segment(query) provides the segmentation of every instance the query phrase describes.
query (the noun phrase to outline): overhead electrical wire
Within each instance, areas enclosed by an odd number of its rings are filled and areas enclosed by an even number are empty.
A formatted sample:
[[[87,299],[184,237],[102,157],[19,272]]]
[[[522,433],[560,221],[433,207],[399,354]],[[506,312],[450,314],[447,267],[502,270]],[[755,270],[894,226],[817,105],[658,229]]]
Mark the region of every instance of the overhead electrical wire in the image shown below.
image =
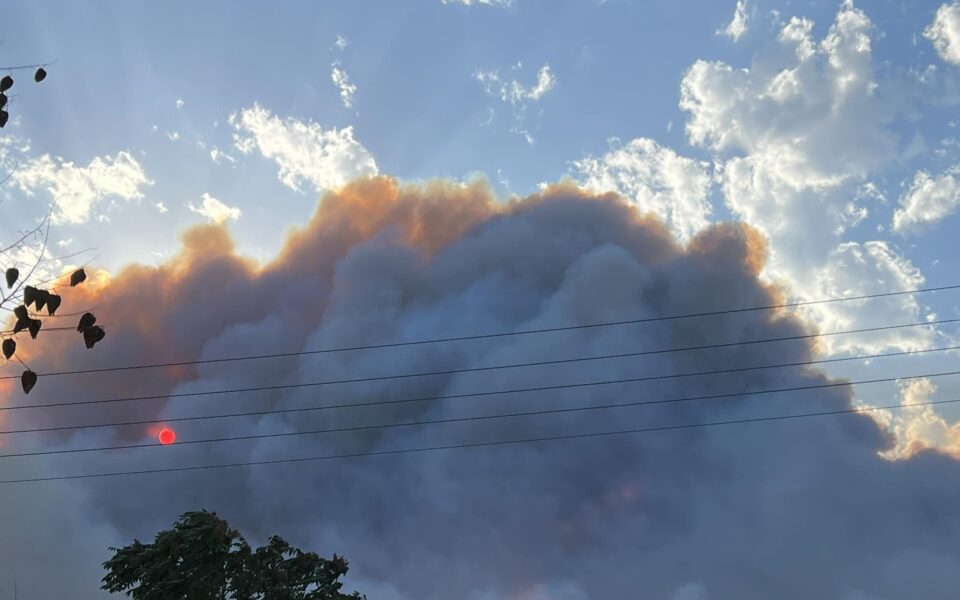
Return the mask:
[[[445,339],[394,343],[375,345],[296,351],[290,352],[172,362],[86,369],[46,373],[41,375],[46,377],[136,370],[142,369],[163,368],[244,361],[251,360],[302,356],[388,348],[442,342],[459,341],[463,338],[443,338]],[[960,318],[953,318],[846,330],[739,341],[646,351],[647,355],[720,348],[763,343],[767,343],[866,333],[954,323],[960,322]],[[19,379],[20,375],[0,376],[0,379]],[[614,325],[623,323],[610,323]]]
[[[178,445],[189,445],[290,437],[386,429],[511,418],[594,411],[705,400],[725,399],[741,397],[828,388],[936,377],[948,375],[958,375],[958,372],[926,374],[851,382],[844,382],[745,392],[626,402],[495,414],[379,424],[349,426],[323,429],[273,433],[252,434],[177,441]],[[88,448],[76,448],[45,450],[0,454],[0,459],[110,451],[161,447],[167,445],[160,443],[103,446]],[[550,389],[570,389],[570,385],[557,385]],[[356,405],[342,405],[335,408],[350,408]],[[599,384],[580,384],[581,388]],[[450,399],[450,395],[432,399]],[[172,422],[177,419],[162,420],[163,423]],[[960,402],[958,399],[943,403]],[[145,424],[156,424],[156,420]],[[452,397],[471,396],[467,394]],[[493,392],[503,394],[510,392]]]
[[[37,374],[41,376],[73,375],[77,374],[190,365],[303,355],[412,346],[430,344],[528,335],[657,322],[768,310],[841,302],[853,301],[960,289],[960,284],[845,297],[841,297],[750,307],[719,310],[702,312],[595,323],[521,330],[385,343],[294,352],[199,360],[100,368]],[[44,329],[44,331],[76,330],[76,327],[57,327]],[[20,376],[5,376],[1,379],[12,379]],[[957,320],[946,320],[935,323],[955,322]],[[933,321],[921,324],[935,324]]]
[[[263,410],[158,419],[41,427],[0,431],[0,435],[52,432],[74,430],[181,422],[308,412],[342,409],[349,409],[433,401],[574,389],[649,381],[650,377],[639,377],[510,389],[360,402],[352,403]],[[742,392],[694,396],[629,403],[621,405],[601,406],[596,408],[610,408],[654,404],[659,404],[749,396],[777,393],[892,382],[904,380],[960,375],[960,370],[926,374],[829,383]],[[804,365],[909,355],[956,349],[960,347],[930,349],[812,361]],[[758,368],[773,368],[791,365],[766,365]]]
[[[0,406],[0,412],[30,409],[45,409],[176,398],[209,396],[223,394],[246,393],[359,383],[365,383],[434,376],[495,371],[500,370],[585,362],[642,356],[653,351],[639,351],[612,354],[483,366],[419,372],[311,382],[305,382],[227,389],[169,393],[150,395],[24,405]],[[767,365],[698,371],[636,378],[632,381],[655,381],[700,376],[745,372],[777,368],[804,366],[914,354],[960,350],[960,345],[947,347],[827,359],[823,359]]]
[[[313,462],[369,457],[434,452],[458,449],[478,448],[541,443],[551,441],[579,440],[602,437],[714,427],[850,414],[859,414],[882,410],[892,410],[904,408],[902,404],[888,406],[856,408],[751,418],[616,430],[479,442],[381,450],[316,456],[266,460],[121,471],[0,480],[0,485],[101,478],[180,472]],[[912,403],[908,406],[926,406],[958,402],[958,399]]]
[[[960,318],[945,320],[736,342],[512,364],[328,381],[185,393],[6,407],[0,410],[59,407],[166,398],[200,396],[377,381],[610,359],[811,338],[959,322]],[[846,301],[957,289],[960,285],[847,297],[600,323],[348,347],[302,351],[298,352],[90,369],[46,374],[50,376],[178,366],[385,348],[534,334],[663,321]],[[0,481],[0,484],[115,476],[299,462],[513,444],[692,428],[862,412],[873,410],[903,408],[897,405],[888,407],[875,407],[658,427],[439,446],[241,463],[177,467],[108,473],[59,476]],[[608,409],[715,398],[755,395],[960,374],[959,371],[918,375],[724,394],[576,407],[396,423],[352,426],[344,428],[274,434],[261,434],[186,441],[180,443],[206,443],[402,427]],[[595,382],[396,400],[177,418],[168,421],[185,421],[313,410],[324,410],[464,397],[472,397],[669,379],[719,374],[955,350],[960,346],[910,351],[664,375]],[[42,451],[0,455],[1,458],[153,447],[158,444],[139,444],[123,446]],[[0,432],[5,434],[156,423],[149,421],[41,428]],[[960,400],[947,400],[911,405],[946,404]]]

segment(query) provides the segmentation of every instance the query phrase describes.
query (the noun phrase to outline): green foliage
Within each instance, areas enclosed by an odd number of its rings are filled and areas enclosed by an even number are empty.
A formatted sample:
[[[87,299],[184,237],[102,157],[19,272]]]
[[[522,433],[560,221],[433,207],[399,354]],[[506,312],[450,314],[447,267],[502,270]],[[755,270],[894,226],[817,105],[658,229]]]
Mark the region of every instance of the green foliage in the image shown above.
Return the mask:
[[[199,511],[184,513],[172,529],[158,533],[153,544],[144,544],[136,540],[131,545],[121,548],[111,548],[115,555],[103,564],[108,573],[103,579],[103,589],[113,593],[121,592],[136,600],[360,600],[366,598],[357,593],[347,595],[339,592],[343,584],[337,580],[348,572],[347,561],[336,555],[330,560],[293,547],[278,536],[271,537],[266,545],[253,550],[240,534],[214,513]]]

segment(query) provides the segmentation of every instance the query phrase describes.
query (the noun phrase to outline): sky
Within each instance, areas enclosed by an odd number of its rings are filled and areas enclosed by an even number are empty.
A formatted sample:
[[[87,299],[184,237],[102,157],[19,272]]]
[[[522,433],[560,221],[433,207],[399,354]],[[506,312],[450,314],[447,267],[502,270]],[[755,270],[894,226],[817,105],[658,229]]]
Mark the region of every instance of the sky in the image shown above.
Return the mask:
[[[647,395],[691,395],[726,384],[744,390],[804,382],[885,378],[889,381],[813,394],[817,407],[884,406],[960,399],[956,365],[960,314],[957,290],[807,306],[783,313],[575,335],[562,340],[522,338],[465,346],[269,363],[47,379],[42,371],[221,357],[259,350],[280,352],[669,315],[956,285],[955,240],[960,222],[960,1],[446,0],[289,2],[279,9],[255,2],[6,2],[0,30],[0,66],[49,64],[42,84],[17,71],[0,144],[0,166],[11,175],[0,188],[0,246],[53,209],[49,246],[52,272],[92,261],[90,287],[65,300],[95,306],[109,337],[89,354],[73,339],[52,337],[22,350],[42,377],[31,402],[161,395],[163,403],[122,408],[7,411],[2,429],[136,419],[164,420],[195,413],[194,391],[502,364],[525,360],[902,325],[911,327],[821,337],[810,343],[542,371],[371,384],[334,393],[347,400],[461,393],[497,383],[505,389],[580,374],[588,379],[720,369],[771,361],[834,361],[705,382],[683,378],[647,388]],[[676,600],[786,597],[854,599],[949,598],[958,582],[955,499],[960,451],[960,406],[948,403],[817,422],[592,441],[540,450],[514,447],[384,459],[218,471],[216,482],[192,473],[16,484],[0,503],[2,512],[29,516],[0,525],[0,591],[51,564],[66,565],[64,583],[35,578],[38,597],[62,594],[80,581],[93,599],[105,548],[168,526],[183,509],[214,507],[258,540],[277,532],[352,562],[350,584],[374,598],[560,599],[642,597]],[[427,445],[434,435],[460,441],[647,423],[647,413],[602,414],[454,427],[444,434],[418,430],[169,448],[0,459],[0,479],[23,478]],[[3,438],[4,453],[151,442],[151,427],[117,427]],[[177,439],[300,430],[363,418],[327,413],[182,424]],[[797,410],[783,396],[768,402],[656,409],[648,419],[673,423],[762,416]],[[459,416],[465,409],[434,401],[418,409],[388,408],[366,417],[384,420]],[[236,401],[242,407],[298,407],[317,395],[299,389]],[[32,532],[60,532],[62,548],[46,556],[23,553]],[[24,396],[4,380],[0,404],[21,405]],[[585,398],[565,393],[534,395],[541,405]],[[588,396],[597,405],[623,395],[608,389]],[[227,401],[203,400],[206,415]],[[486,407],[510,409],[506,398]]]

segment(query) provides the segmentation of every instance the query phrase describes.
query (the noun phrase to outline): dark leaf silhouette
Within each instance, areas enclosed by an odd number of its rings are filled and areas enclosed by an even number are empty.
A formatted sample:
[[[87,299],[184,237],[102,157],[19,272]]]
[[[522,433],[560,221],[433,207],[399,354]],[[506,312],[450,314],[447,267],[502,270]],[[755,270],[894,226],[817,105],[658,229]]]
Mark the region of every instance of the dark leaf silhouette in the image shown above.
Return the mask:
[[[5,273],[6,282],[8,288],[12,287],[19,277],[19,270],[16,268],[8,268]]]
[[[28,319],[28,327],[31,337],[35,340],[42,326],[42,322],[38,319]]]
[[[54,294],[48,293],[47,302],[47,306],[48,314],[52,316],[60,306],[62,302],[61,296]]]
[[[6,106],[8,99],[5,93],[0,93],[0,108],[4,108]]]
[[[86,275],[85,270],[82,268],[74,272],[71,276],[70,283],[71,287],[77,286],[81,283],[86,280]]]
[[[2,109],[0,109],[0,128],[3,128],[6,124],[9,118],[9,114],[6,110]]]
[[[2,351],[5,358],[9,360],[15,352],[16,348],[16,344],[15,340],[11,339],[4,339],[2,345]]]
[[[15,334],[29,327],[30,319],[26,307],[22,304],[13,309],[14,315],[18,318],[13,331]]]
[[[37,381],[37,375],[34,371],[27,370],[22,374],[21,379],[22,387],[25,393],[29,394],[35,385]]]
[[[5,92],[13,86],[14,80],[10,75],[5,75],[0,81],[0,92]]]
[[[86,312],[81,318],[77,327],[77,332],[82,332],[86,329],[92,327],[96,322],[96,317],[92,313]]]
[[[87,349],[93,348],[95,344],[105,338],[105,332],[103,328],[95,325],[84,329],[83,332],[84,341]]]
[[[42,310],[48,301],[50,295],[48,291],[44,290],[37,290],[35,295],[34,304],[37,311]]]
[[[47,73],[44,68],[40,67],[35,71],[34,77],[34,81],[38,83],[43,81],[47,77]]]
[[[25,286],[23,296],[23,301],[26,306],[33,304],[37,299],[39,293],[38,289],[32,286]]]

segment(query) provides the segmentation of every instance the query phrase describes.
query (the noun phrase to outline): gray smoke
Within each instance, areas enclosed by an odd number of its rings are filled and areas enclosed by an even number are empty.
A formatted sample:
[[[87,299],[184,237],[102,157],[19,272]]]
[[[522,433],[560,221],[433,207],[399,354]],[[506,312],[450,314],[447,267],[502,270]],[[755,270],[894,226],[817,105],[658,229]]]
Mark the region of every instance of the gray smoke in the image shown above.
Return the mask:
[[[324,554],[341,553],[351,561],[350,585],[376,599],[447,600],[633,598],[674,600],[954,598],[959,583],[960,467],[954,459],[928,451],[896,464],[876,457],[891,441],[867,416],[842,416],[563,441],[257,467],[3,487],[0,560],[35,597],[101,598],[95,589],[107,545],[148,538],[189,509],[215,509],[255,542],[275,533]],[[776,303],[782,298],[756,278],[765,258],[765,241],[745,225],[714,225],[680,248],[661,223],[610,195],[595,197],[566,184],[508,205],[498,205],[482,183],[466,187],[442,182],[407,187],[379,178],[357,182],[323,200],[313,220],[290,238],[279,258],[261,269],[236,254],[224,229],[205,227],[186,233],[183,254],[162,267],[134,267],[68,301],[95,301],[111,332],[94,356],[49,336],[38,368],[179,360],[400,341],[649,317]],[[306,382],[440,370],[795,335],[812,329],[787,313],[761,312],[482,340],[98,376],[41,379],[31,403]],[[524,438],[849,408],[849,390],[839,389],[428,426],[0,461],[1,478],[251,461]],[[643,357],[255,393],[9,413],[3,428],[228,412],[446,395],[802,361],[816,357],[809,343],[787,342]],[[755,390],[827,382],[816,369],[789,368],[531,393],[175,424],[180,441],[228,435],[281,432]],[[139,426],[7,439],[9,449],[92,446],[152,440],[153,428]],[[26,401],[8,391],[7,405]]]

